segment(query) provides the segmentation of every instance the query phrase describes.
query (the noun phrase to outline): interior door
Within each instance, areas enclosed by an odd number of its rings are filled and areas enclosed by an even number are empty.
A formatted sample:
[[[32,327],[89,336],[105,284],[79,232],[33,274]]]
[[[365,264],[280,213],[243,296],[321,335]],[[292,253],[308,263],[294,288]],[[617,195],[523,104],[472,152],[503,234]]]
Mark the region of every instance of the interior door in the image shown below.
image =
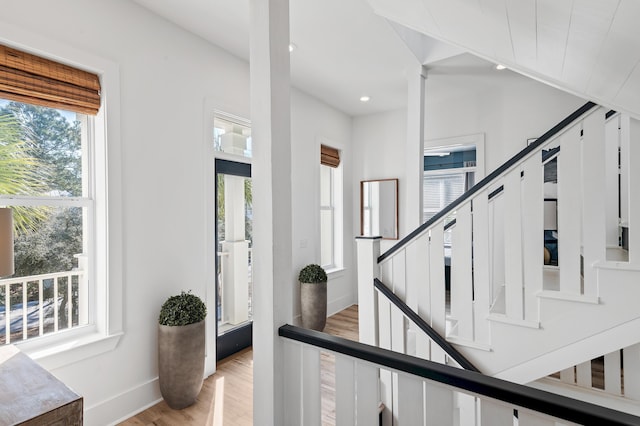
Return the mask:
[[[216,358],[220,360],[252,344],[252,224],[251,164],[215,159],[216,236],[216,331],[217,335]]]

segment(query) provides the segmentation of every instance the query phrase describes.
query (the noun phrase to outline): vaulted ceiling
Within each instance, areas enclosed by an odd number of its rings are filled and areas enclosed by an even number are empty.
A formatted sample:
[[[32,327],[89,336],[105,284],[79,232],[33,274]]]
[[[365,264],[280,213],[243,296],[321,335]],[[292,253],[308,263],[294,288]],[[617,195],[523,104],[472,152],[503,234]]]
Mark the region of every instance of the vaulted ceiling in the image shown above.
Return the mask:
[[[378,0],[367,0],[377,14],[420,33],[461,48],[495,63],[501,63],[516,71],[610,107],[640,116],[640,3],[636,0]]]
[[[498,62],[519,73],[640,118],[640,0],[296,0],[290,2],[291,41],[298,47],[291,55],[291,84],[353,116],[406,107],[407,73],[416,72],[418,63],[427,64],[432,73],[467,73],[475,76],[474,84],[490,83],[497,78],[486,70]],[[249,0],[132,0],[247,61],[249,56]],[[487,61],[474,61],[475,71],[466,62],[464,70],[436,61],[467,51]],[[363,95],[371,96],[371,102],[361,103],[358,99]]]

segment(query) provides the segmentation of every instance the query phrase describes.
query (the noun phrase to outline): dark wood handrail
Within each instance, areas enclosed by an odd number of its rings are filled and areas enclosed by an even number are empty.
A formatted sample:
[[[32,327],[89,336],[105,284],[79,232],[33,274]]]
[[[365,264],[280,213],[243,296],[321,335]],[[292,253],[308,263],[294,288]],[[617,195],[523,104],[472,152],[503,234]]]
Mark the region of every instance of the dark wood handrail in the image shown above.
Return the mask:
[[[598,106],[598,105],[592,102],[587,102],[531,144],[512,157],[475,185],[450,204],[412,232],[384,253],[378,257],[378,264],[395,252],[399,250],[411,241],[417,236],[454,210],[465,201],[470,198],[477,192],[483,189],[503,173],[522,159],[572,123],[585,113]]]
[[[640,417],[544,391],[483,375],[479,373],[449,366],[349,340],[312,330],[304,329],[290,325],[284,325],[278,329],[279,336],[376,364],[383,367],[414,375],[472,393],[478,394],[531,410],[579,424],[608,426],[612,425],[623,426],[640,425]]]
[[[380,291],[387,299],[397,307],[413,322],[463,368],[471,371],[480,372],[475,366],[460,353],[457,349],[430,326],[414,311],[392,291],[383,283],[375,277],[374,282],[374,287]]]

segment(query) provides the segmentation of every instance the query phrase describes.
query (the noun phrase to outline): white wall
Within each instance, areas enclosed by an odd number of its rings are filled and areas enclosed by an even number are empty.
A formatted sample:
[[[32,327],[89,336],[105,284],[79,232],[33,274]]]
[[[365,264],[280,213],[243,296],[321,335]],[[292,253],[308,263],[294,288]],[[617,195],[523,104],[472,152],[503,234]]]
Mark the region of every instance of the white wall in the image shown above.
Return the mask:
[[[425,129],[425,147],[430,147],[429,140],[481,133],[485,133],[485,153],[486,175],[524,147],[528,138],[539,137],[586,101],[524,77],[518,78],[511,75],[503,87],[493,84],[484,86],[480,80],[476,87],[466,95],[448,99],[434,99],[429,97],[429,90],[442,81],[443,76],[428,77],[426,84]],[[406,141],[406,110],[399,110],[390,112],[354,118],[353,122],[354,162],[354,185],[358,185],[360,180],[399,177],[400,237],[407,235],[413,229],[407,229],[403,208],[405,194],[403,188],[406,183],[405,145]],[[359,198],[354,203],[354,229],[359,230]],[[446,84],[455,85],[454,79],[469,78],[462,76],[447,76]],[[391,246],[394,241],[382,240],[381,251]],[[354,196],[360,197],[357,191]],[[354,186],[356,192],[359,186]]]
[[[352,192],[351,183],[351,119],[346,115],[309,96],[293,89],[292,94],[292,155],[293,231],[292,236],[293,258],[293,266],[296,276],[301,268],[310,263],[320,263],[320,252],[319,239],[320,231],[319,210],[320,202],[318,194],[320,186],[320,145],[325,144],[341,151],[341,166],[345,184],[343,196],[344,218],[350,218],[352,214],[352,206],[350,201],[358,192]],[[352,220],[345,220],[343,231],[343,269],[329,274],[327,287],[328,307],[328,314],[335,313],[356,302],[355,271],[353,265],[355,253],[353,238],[355,232]],[[300,313],[299,300],[299,286],[294,288],[294,318],[299,318]]]
[[[130,1],[120,0],[55,2],[28,0],[5,5],[0,19],[13,26],[117,63],[120,69],[123,206],[123,288],[124,336],[115,350],[56,369],[52,372],[84,397],[86,425],[107,425],[159,399],[157,380],[157,318],[160,306],[167,297],[187,288],[204,298],[208,287],[212,292],[212,277],[207,277],[206,239],[207,195],[205,187],[207,149],[203,139],[205,99],[213,100],[217,107],[249,117],[249,69],[247,63],[150,13]],[[349,173],[350,118],[295,90],[292,95],[292,124],[294,231],[294,268],[319,259],[318,194],[319,137],[326,137],[344,152],[345,172]],[[330,282],[330,309],[335,310],[353,303],[355,296],[351,250],[345,250],[345,272]],[[345,228],[345,240],[352,244],[353,231],[349,222]],[[301,240],[306,240],[307,248],[298,250]],[[298,289],[293,276],[291,285]],[[0,24],[0,39],[4,27]]]
[[[405,177],[405,162],[406,126],[407,119],[405,109],[353,118],[353,197],[352,204],[355,236],[360,234],[360,180],[399,178],[398,190],[399,202],[399,236],[406,235],[410,230],[406,229],[406,220],[403,220],[403,206],[405,202],[405,194],[403,186],[406,182]],[[381,251],[383,252],[394,244],[396,240],[381,240]]]

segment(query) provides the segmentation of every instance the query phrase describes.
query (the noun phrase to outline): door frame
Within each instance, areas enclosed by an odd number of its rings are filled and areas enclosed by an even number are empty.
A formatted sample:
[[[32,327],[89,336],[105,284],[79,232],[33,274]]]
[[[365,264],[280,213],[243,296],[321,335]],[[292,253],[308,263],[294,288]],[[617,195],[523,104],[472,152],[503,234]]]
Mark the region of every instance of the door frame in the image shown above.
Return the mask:
[[[217,254],[218,238],[217,216],[218,184],[218,178],[219,174],[224,174],[251,178],[251,164],[218,158],[216,158],[214,165],[214,174],[213,178],[214,188],[213,216],[214,240],[214,257],[215,261],[214,280],[214,292],[215,296],[214,311],[214,334],[216,342],[215,347],[217,361],[235,353],[247,347],[251,346],[252,340],[253,321],[252,320],[247,323],[225,333],[221,336],[218,335],[217,307],[219,295],[218,292],[219,285],[217,272],[219,267],[219,262]]]

